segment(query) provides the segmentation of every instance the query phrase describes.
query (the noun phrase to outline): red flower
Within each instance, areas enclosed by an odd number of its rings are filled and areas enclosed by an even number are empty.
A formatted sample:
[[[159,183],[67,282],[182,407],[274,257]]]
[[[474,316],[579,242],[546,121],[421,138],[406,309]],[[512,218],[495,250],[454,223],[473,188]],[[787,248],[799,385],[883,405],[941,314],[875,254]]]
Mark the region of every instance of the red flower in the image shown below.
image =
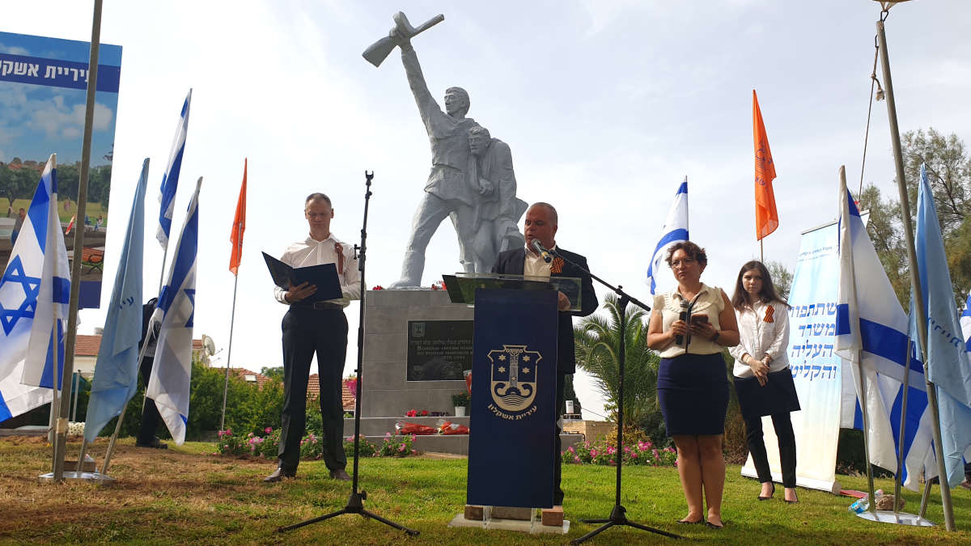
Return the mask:
[[[422,410],[421,413],[422,416],[427,416],[429,412],[427,411],[429,410]]]
[[[378,291],[376,290],[384,290],[384,288],[380,285],[377,285],[372,288],[372,290]]]

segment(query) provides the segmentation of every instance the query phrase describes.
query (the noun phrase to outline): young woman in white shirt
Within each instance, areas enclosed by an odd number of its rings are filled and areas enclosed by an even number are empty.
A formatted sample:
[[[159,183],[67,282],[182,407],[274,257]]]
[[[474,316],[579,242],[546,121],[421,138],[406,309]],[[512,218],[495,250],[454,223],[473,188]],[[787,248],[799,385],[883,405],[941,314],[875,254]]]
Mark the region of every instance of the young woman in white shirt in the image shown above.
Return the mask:
[[[771,416],[778,441],[786,503],[798,503],[795,474],[796,462],[795,440],[789,413],[800,409],[787,355],[789,332],[788,315],[789,305],[777,294],[767,269],[761,262],[753,260],[743,265],[738,275],[732,302],[735,311],[740,337],[740,343],[729,350],[735,359],[733,375],[737,394],[746,427],[747,442],[761,485],[759,500],[771,500],[775,489],[768,462],[762,430],[762,416]]]

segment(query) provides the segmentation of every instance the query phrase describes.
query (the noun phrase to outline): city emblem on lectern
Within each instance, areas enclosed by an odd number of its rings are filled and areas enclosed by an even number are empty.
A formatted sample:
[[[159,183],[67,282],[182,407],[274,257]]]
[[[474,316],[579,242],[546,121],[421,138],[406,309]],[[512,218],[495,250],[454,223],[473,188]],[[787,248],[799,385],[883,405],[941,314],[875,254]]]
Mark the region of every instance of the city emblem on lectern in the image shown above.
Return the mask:
[[[491,362],[491,376],[490,391],[494,404],[490,404],[490,410],[499,417],[514,420],[521,419],[535,412],[534,400],[536,393],[538,369],[537,364],[542,360],[542,356],[538,351],[528,350],[526,345],[503,345],[502,349],[490,350],[487,355]]]

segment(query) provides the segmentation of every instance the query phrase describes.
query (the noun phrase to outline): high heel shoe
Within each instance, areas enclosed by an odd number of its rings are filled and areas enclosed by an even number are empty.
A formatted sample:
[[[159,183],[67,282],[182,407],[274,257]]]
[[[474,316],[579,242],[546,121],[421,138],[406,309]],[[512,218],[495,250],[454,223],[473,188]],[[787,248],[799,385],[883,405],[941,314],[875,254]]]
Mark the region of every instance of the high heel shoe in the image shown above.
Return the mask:
[[[774,482],[773,484],[772,482],[771,488],[771,492],[769,496],[765,496],[759,495],[758,498],[759,501],[766,501],[771,499],[774,494],[775,490]]]
[[[784,499],[783,500],[788,504],[794,504],[799,503],[799,500],[797,496],[794,500]],[[795,491],[793,488],[793,492],[795,495]]]

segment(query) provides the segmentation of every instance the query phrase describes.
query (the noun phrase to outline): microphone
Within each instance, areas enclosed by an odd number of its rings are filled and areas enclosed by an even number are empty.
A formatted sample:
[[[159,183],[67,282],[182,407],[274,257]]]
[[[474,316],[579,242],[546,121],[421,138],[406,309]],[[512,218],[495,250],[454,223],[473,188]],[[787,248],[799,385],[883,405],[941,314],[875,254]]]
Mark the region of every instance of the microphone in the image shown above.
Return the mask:
[[[541,255],[543,259],[546,263],[550,263],[552,261],[552,257],[548,249],[546,249],[538,239],[532,239],[532,247]]]
[[[680,304],[681,306],[681,311],[679,315],[679,319],[687,323],[690,319],[689,314],[689,304],[686,300],[682,299]],[[675,339],[676,345],[682,345],[684,341],[684,335],[678,334]]]

